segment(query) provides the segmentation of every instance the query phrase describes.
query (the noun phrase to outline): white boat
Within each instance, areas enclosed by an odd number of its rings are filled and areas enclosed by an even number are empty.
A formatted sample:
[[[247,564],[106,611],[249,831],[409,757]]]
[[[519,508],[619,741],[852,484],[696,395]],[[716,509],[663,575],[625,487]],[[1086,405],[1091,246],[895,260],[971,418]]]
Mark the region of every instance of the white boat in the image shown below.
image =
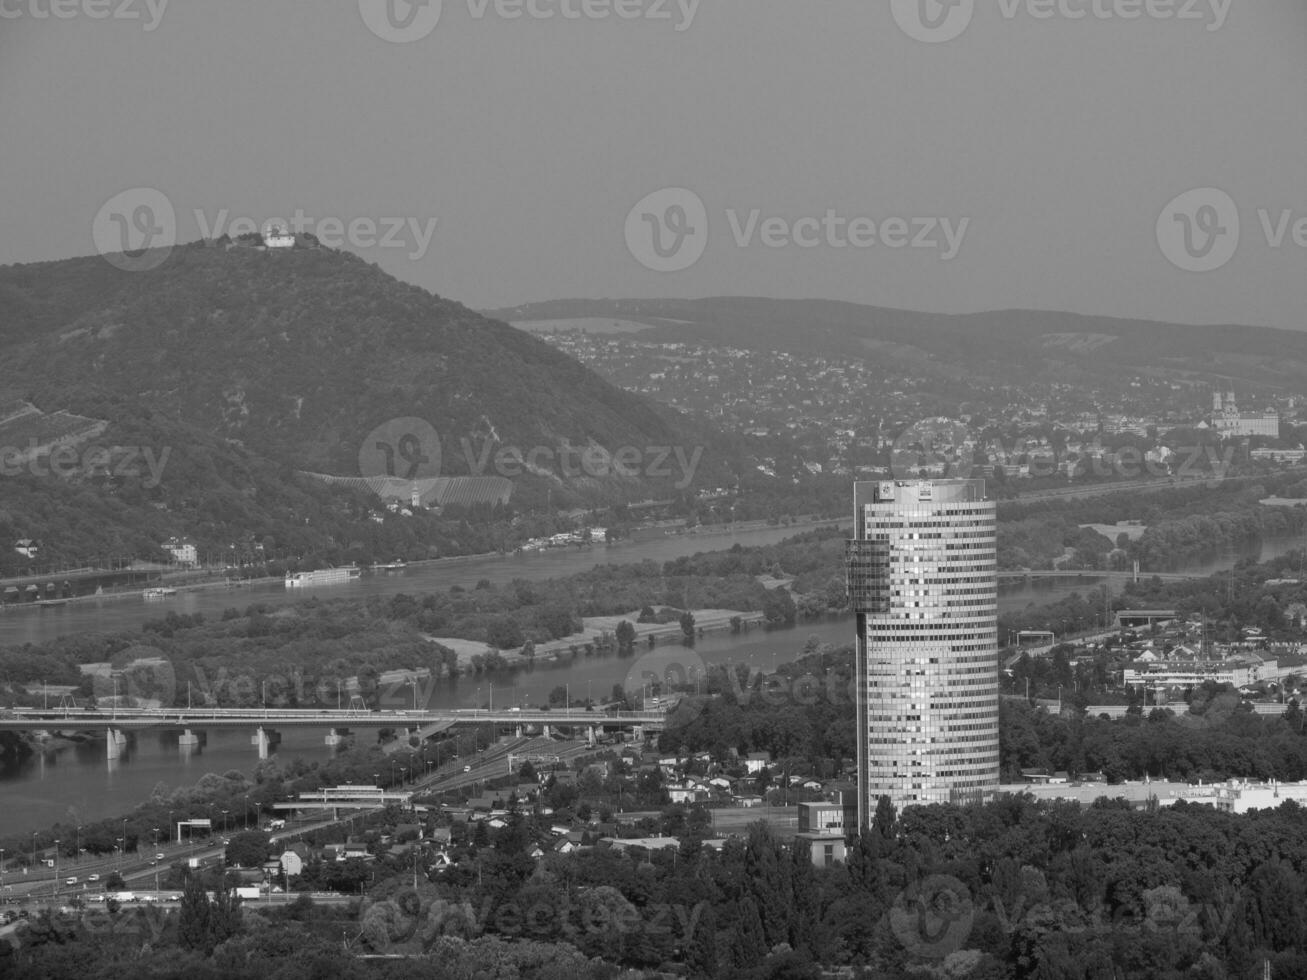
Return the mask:
[[[173,588],[161,587],[145,589],[142,596],[147,600],[153,600],[165,598],[176,594],[177,590]]]
[[[285,586],[290,588],[343,583],[360,578],[362,570],[355,566],[348,566],[311,571],[288,573],[285,578]]]

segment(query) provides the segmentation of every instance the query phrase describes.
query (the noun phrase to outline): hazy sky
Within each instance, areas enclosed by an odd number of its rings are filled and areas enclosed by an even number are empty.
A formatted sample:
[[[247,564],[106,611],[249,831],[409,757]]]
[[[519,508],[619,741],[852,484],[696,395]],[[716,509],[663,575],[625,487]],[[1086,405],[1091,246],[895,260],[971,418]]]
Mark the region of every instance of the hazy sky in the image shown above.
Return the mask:
[[[174,207],[178,239],[194,240],[226,218],[293,217],[341,220],[370,219],[388,245],[368,247],[369,225],[357,224],[351,246],[397,276],[478,308],[565,297],[752,295],[832,298],[949,313],[1025,306],[1188,321],[1307,326],[1307,222],[1307,107],[1307,3],[1290,0],[974,0],[803,0],[446,0],[415,8],[400,0],[172,0],[23,0],[0,0],[0,171],[4,177],[0,264],[91,254],[109,201],[125,189],[154,188]],[[704,204],[701,216],[685,194],[658,195],[632,215],[636,203],[663,188],[687,188]],[[1197,187],[1226,193],[1196,196],[1169,202]],[[656,225],[669,259],[651,250]]]

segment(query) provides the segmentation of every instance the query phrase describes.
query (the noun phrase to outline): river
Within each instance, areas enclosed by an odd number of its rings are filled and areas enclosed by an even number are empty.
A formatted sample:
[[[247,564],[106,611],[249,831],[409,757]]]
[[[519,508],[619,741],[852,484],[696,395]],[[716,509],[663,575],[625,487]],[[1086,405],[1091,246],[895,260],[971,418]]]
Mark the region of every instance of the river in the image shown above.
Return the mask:
[[[106,761],[103,742],[89,742],[0,766],[0,788],[6,805],[2,833],[30,830],[68,818],[88,820],[128,811],[158,784],[189,785],[208,772],[251,769],[257,759],[247,731],[213,730],[197,753],[180,753],[174,732],[137,734],[120,760]],[[792,527],[726,534],[682,535],[645,543],[508,558],[468,558],[428,564],[354,583],[311,589],[311,595],[325,597],[422,592],[458,584],[470,586],[483,577],[499,583],[516,578],[538,579],[569,574],[609,562],[664,561],[701,551],[773,543],[796,532]],[[555,686],[567,687],[572,698],[603,697],[641,671],[641,647],[634,658],[584,657],[565,665],[546,664],[494,678],[470,678],[424,690],[420,700],[431,707],[465,707],[493,701],[497,705],[544,702]],[[153,604],[123,600],[9,614],[3,625],[23,635],[5,639],[37,642],[70,630],[124,630],[166,609],[217,615],[227,606],[288,600],[281,583],[266,583],[238,590],[195,591]],[[699,639],[692,650],[675,645],[657,647],[659,660],[678,660],[687,668],[734,662],[766,670],[796,658],[810,639],[841,646],[852,641],[851,618],[833,617],[787,629],[710,633]],[[1267,560],[1307,544],[1302,537],[1267,540],[1258,545],[1212,553],[1176,569],[1209,575],[1247,556]],[[1098,581],[1088,577],[1081,580],[1052,580],[1003,590],[999,609],[1012,610],[1034,602],[1041,604],[1096,587]],[[324,731],[287,729],[276,751],[281,758],[326,759],[331,751],[323,742]],[[393,706],[412,706],[412,688],[403,687],[391,692]]]

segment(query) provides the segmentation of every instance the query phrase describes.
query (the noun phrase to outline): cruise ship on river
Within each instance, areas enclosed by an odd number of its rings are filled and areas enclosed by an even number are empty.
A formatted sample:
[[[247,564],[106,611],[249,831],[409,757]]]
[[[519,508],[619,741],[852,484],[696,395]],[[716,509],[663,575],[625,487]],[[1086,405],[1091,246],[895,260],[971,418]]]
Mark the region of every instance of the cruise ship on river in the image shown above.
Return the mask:
[[[343,583],[361,578],[362,570],[355,566],[346,566],[312,571],[287,573],[285,580],[285,587],[290,588]]]

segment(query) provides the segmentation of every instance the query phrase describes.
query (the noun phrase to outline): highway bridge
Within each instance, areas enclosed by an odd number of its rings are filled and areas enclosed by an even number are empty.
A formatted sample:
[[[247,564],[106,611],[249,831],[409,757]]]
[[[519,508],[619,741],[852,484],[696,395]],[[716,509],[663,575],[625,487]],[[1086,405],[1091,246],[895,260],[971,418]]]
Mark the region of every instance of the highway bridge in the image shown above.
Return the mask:
[[[997,579],[1002,580],[1022,580],[1052,578],[1065,578],[1104,579],[1114,581],[1130,581],[1158,579],[1165,582],[1184,581],[1207,578],[1208,574],[1176,572],[1150,572],[1083,570],[1026,570],[1005,570],[997,572]]]
[[[70,707],[50,708],[17,708],[0,712],[0,731],[105,732],[109,759],[119,757],[129,731],[179,729],[179,745],[195,745],[197,738],[192,731],[214,728],[244,728],[254,730],[250,743],[258,747],[260,758],[266,758],[269,746],[279,740],[278,730],[289,727],[330,729],[325,742],[337,745],[348,731],[359,728],[397,728],[427,737],[457,726],[488,724],[514,728],[519,734],[526,726],[539,727],[547,733],[554,728],[582,729],[593,740],[600,731],[617,729],[662,730],[667,716],[663,711],[591,711],[575,709],[546,710],[525,708],[420,710],[304,709],[267,708],[253,709],[168,709],[120,708],[104,711]]]

